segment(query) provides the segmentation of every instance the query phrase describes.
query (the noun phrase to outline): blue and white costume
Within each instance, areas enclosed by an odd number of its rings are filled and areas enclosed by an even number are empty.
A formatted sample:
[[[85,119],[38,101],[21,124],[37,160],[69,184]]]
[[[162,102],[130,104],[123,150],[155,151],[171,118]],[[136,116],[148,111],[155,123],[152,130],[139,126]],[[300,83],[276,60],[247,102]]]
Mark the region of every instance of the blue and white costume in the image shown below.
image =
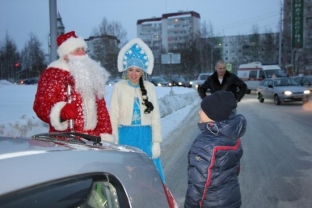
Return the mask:
[[[145,152],[152,158],[153,152],[155,150],[160,152],[160,142],[162,142],[160,115],[158,103],[156,95],[155,86],[151,83],[147,81],[143,81],[147,94],[148,100],[153,104],[154,108],[150,113],[144,113],[146,106],[142,104],[143,102],[142,93],[139,84],[134,85],[128,80],[122,80],[115,84],[112,94],[110,106],[110,114],[113,131],[113,136],[114,134],[117,143],[123,145],[135,146]],[[124,46],[119,53],[118,60],[118,69],[120,73],[131,67],[138,67],[148,74],[152,73],[154,61],[152,52],[146,44],[140,39],[136,38]],[[165,179],[159,155],[157,158],[153,158],[153,161],[164,183],[165,183]]]

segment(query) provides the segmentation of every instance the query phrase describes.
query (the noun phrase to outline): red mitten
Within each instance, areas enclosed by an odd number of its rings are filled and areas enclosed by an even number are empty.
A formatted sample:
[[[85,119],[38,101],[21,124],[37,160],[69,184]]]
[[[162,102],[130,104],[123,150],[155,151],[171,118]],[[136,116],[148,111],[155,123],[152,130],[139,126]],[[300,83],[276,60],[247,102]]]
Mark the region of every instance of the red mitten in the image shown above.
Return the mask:
[[[78,112],[77,108],[74,104],[68,103],[62,108],[62,109],[60,113],[60,116],[62,120],[65,120],[76,119],[78,115]]]

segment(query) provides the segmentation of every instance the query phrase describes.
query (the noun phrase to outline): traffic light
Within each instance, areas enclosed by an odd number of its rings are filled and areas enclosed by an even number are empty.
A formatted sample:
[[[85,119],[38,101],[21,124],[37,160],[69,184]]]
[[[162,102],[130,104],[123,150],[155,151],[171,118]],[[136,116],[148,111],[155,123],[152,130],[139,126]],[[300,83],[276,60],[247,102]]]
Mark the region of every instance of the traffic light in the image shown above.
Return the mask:
[[[20,63],[18,62],[14,64],[16,65],[15,66],[16,68],[20,66]]]

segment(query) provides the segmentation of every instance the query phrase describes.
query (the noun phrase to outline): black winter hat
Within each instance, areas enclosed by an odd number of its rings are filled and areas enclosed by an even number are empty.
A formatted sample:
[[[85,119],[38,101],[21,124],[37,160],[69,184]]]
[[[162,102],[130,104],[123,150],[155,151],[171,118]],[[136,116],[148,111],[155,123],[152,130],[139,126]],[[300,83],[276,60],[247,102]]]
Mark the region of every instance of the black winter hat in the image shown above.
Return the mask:
[[[234,94],[231,92],[223,90],[220,90],[204,98],[201,103],[201,108],[209,118],[215,121],[221,121],[226,119],[229,118],[231,111],[237,107],[237,103]]]

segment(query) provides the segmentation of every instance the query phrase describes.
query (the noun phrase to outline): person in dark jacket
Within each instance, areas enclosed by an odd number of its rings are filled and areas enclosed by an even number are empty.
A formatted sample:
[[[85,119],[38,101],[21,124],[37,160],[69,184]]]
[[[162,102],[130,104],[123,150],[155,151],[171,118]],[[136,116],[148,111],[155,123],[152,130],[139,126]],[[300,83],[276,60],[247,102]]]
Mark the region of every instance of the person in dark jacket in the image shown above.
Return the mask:
[[[241,195],[238,177],[240,169],[240,160],[243,154],[243,151],[240,138],[245,134],[246,130],[247,122],[244,116],[239,114],[229,118],[232,111],[237,105],[235,97],[232,93],[224,90],[220,90],[204,98],[201,103],[201,110],[199,111],[200,121],[198,125],[202,133],[195,139],[188,153],[188,186],[185,199],[184,208],[239,208],[241,205]]]
[[[207,79],[198,89],[199,94],[202,99],[206,97],[206,93],[207,89],[210,89],[210,92],[213,93],[220,90],[224,90],[231,91],[235,96],[237,102],[241,102],[240,101],[243,97],[244,96],[247,89],[247,85],[239,78],[234,74],[226,70],[226,63],[222,60],[220,60],[216,63],[215,68],[215,72],[210,76]]]

